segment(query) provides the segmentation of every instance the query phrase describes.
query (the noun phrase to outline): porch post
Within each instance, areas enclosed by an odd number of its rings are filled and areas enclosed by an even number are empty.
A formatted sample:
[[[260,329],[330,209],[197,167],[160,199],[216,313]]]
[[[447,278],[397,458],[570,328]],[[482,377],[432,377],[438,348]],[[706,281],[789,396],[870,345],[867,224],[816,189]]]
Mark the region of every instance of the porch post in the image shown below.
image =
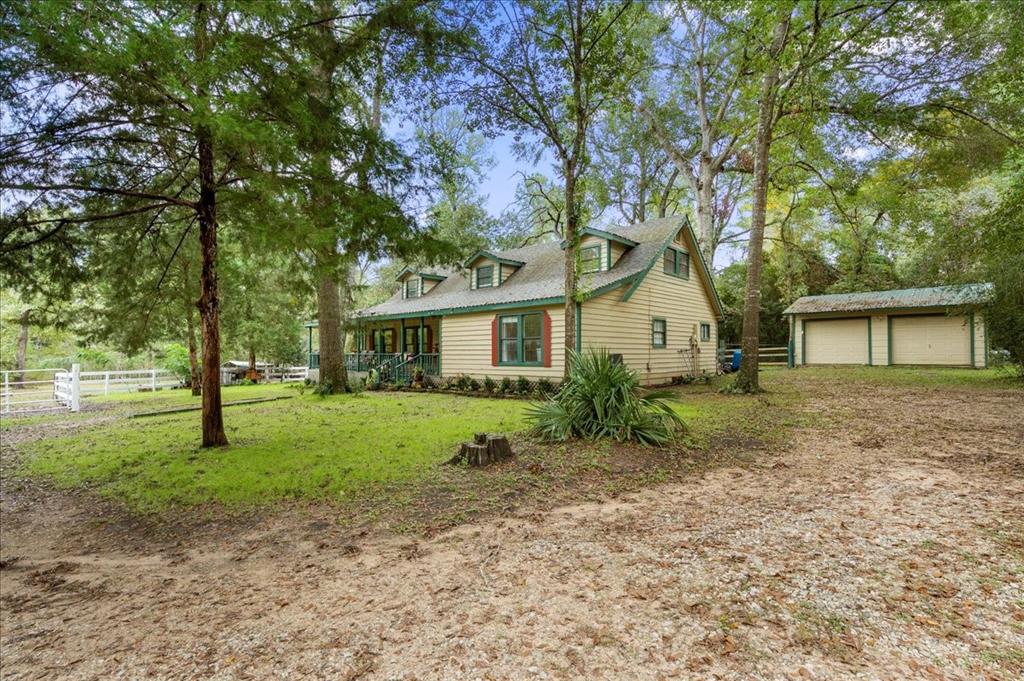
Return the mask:
[[[406,344],[405,333],[405,318],[403,317],[400,321],[400,332],[399,353],[406,354],[406,349],[405,342]]]

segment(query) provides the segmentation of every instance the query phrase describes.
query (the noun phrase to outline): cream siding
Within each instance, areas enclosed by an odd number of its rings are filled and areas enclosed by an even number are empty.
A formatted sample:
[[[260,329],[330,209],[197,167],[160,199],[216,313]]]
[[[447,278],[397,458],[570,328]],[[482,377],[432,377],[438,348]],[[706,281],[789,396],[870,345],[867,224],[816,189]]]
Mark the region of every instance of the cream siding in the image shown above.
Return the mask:
[[[504,283],[518,268],[514,266],[506,264],[501,264],[499,273],[500,279],[500,283]]]
[[[627,249],[625,245],[617,242],[610,242],[611,250],[611,263],[613,269],[618,261],[625,253]]]
[[[435,280],[424,278],[421,280],[422,284],[422,293],[426,293],[432,289],[438,282]]]
[[[871,365],[881,365],[883,366],[888,364],[888,315],[871,314]]]
[[[983,312],[974,312],[974,367],[986,367],[987,363],[988,343],[986,335],[987,331],[987,326]]]
[[[650,385],[668,382],[671,378],[700,371],[715,372],[718,333],[716,315],[700,276],[694,267],[688,280],[663,273],[663,262],[660,257],[627,302],[622,300],[626,287],[608,292],[582,304],[582,348],[606,348],[609,352],[622,354],[624,363],[639,373],[643,384]],[[656,317],[667,321],[667,339],[665,348],[652,348],[652,321]],[[710,324],[711,340],[700,342],[700,323]]]
[[[489,376],[497,378],[523,376],[533,379],[544,377],[557,381],[562,378],[564,358],[564,309],[561,305],[542,308],[520,308],[447,316],[442,319],[441,336],[441,353],[442,373],[446,376],[466,374],[479,379]],[[492,365],[492,323],[495,317],[504,314],[517,314],[540,311],[546,310],[551,319],[552,367]]]

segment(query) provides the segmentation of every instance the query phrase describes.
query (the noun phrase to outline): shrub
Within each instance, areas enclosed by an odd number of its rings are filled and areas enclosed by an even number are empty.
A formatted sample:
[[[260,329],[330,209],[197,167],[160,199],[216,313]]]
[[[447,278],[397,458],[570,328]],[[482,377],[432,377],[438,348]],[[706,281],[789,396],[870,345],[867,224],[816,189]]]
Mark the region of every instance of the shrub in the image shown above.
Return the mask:
[[[481,383],[474,378],[470,380],[469,388],[473,391],[479,391],[481,388]]]
[[[180,344],[172,343],[164,347],[164,353],[163,368],[173,373],[175,377],[182,381],[183,384],[188,385],[191,383],[191,365],[187,348]]]
[[[471,380],[469,376],[465,374],[459,374],[455,380],[455,387],[459,390],[465,391],[469,388]]]
[[[506,376],[502,380],[499,387],[500,392],[504,394],[511,393],[513,386],[512,382],[510,378]]]
[[[519,376],[516,381],[516,391],[520,394],[527,394],[531,392],[532,386],[530,381],[525,377]]]
[[[379,372],[374,369],[369,370],[365,379],[365,385],[368,390],[378,390],[381,386],[381,381]]]
[[[488,376],[484,378],[483,386],[484,390],[489,394],[494,393],[498,386],[497,382],[493,379]]]
[[[325,397],[334,393],[334,383],[329,379],[324,379],[317,383],[313,391],[317,396]]]
[[[608,437],[620,442],[634,441],[644,445],[664,445],[674,440],[684,427],[682,421],[666,401],[673,394],[665,391],[641,392],[637,375],[624,365],[612,362],[606,351],[591,351],[585,354],[572,353],[572,364],[569,377],[556,396],[530,407],[527,415],[533,422],[533,432],[547,440],[564,441],[574,437],[593,439]]]
[[[548,378],[544,377],[538,380],[536,388],[538,392],[542,397],[546,397],[555,392],[555,386]]]

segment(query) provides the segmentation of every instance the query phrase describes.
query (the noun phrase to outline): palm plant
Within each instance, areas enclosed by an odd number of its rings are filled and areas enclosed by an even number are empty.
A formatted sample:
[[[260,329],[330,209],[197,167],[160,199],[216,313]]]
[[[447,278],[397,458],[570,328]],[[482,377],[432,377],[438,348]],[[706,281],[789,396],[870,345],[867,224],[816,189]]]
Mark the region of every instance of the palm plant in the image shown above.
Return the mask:
[[[619,442],[634,441],[644,445],[662,446],[674,440],[684,427],[682,420],[666,401],[675,396],[669,391],[641,391],[637,375],[623,364],[613,362],[606,350],[591,350],[584,354],[573,352],[570,374],[558,394],[545,401],[531,405],[527,415],[533,422],[533,432],[548,441],[564,441],[574,437],[590,439],[611,438]]]

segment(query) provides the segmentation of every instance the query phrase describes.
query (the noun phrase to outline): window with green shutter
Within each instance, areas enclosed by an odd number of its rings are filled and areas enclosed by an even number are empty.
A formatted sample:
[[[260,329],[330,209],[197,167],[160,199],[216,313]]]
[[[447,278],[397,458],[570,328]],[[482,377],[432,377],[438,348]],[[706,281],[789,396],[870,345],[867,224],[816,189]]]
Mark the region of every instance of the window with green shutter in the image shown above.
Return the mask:
[[[406,299],[419,297],[420,293],[419,280],[418,278],[408,278],[405,283],[405,295]]]

